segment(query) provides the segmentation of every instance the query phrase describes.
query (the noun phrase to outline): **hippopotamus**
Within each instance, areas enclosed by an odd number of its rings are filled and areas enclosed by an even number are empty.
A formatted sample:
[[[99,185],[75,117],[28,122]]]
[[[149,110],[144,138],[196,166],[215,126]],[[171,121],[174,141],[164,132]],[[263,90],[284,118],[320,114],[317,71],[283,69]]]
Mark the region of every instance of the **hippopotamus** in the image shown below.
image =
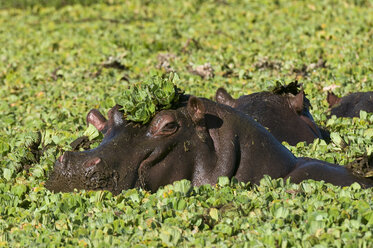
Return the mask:
[[[330,116],[335,115],[338,117],[360,117],[360,110],[367,111],[365,112],[373,113],[373,91],[369,92],[357,92],[349,94],[343,97],[337,97],[333,92],[328,92],[327,99],[328,104],[330,109],[331,109]]]
[[[230,94],[223,88],[218,89],[215,97],[217,102],[223,104],[230,106],[250,116],[269,130],[273,135],[277,139],[281,142],[284,141],[291,145],[295,145],[300,142],[304,141],[311,144],[316,138],[327,139],[328,135],[327,131],[320,128],[316,125],[309,109],[311,105],[303,90],[298,90],[299,86],[296,81],[286,86],[277,87],[273,92],[269,91],[259,92],[248,95],[244,95],[236,99],[232,98]]]
[[[104,136],[99,146],[90,150],[73,152],[69,151],[64,153],[57,159],[46,183],[46,188],[56,192],[62,191],[67,192],[75,189],[98,190],[108,190],[118,195],[122,190],[138,187],[142,187],[153,192],[160,187],[182,179],[190,180],[193,186],[217,183],[218,177],[225,176],[230,178],[234,177],[243,182],[259,183],[264,174],[274,178],[288,178],[296,184],[306,179],[322,180],[337,185],[343,186],[358,182],[364,187],[372,187],[372,181],[354,175],[344,167],[309,158],[297,158],[270,133],[263,126],[247,115],[229,106],[220,104],[210,100],[193,96],[182,95],[179,100],[171,109],[158,111],[148,124],[142,124],[126,120],[121,110],[121,106],[116,105],[108,111],[108,120],[97,109],[93,109],[86,115],[87,122],[95,126]]]

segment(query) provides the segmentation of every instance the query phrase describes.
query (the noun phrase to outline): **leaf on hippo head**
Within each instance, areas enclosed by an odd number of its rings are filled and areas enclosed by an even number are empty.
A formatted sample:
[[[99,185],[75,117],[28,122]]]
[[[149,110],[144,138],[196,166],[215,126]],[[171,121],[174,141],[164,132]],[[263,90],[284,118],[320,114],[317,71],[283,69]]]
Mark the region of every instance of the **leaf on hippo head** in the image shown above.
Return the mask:
[[[306,95],[302,89],[302,84],[296,80],[288,84],[286,84],[281,81],[276,81],[276,84],[270,90],[272,93],[276,95],[287,96],[291,99],[296,96],[301,97],[302,101],[303,108],[299,110],[299,111],[303,109],[309,110],[311,107],[310,101],[309,100],[306,96]],[[302,107],[300,104],[297,108],[299,108],[298,109]]]
[[[120,97],[116,99],[116,103],[122,106],[122,109],[127,120],[135,122],[140,122],[145,125],[158,111],[171,108],[174,103],[178,102],[180,95],[184,93],[176,86],[180,80],[177,74],[171,73],[168,78],[161,77],[156,75],[151,77],[143,82],[135,84]]]
[[[132,121],[142,122],[143,123],[147,123],[152,115],[155,113],[155,109],[156,109],[155,105],[151,102],[140,102],[140,103],[136,105],[136,112],[132,115],[127,117],[130,117]]]
[[[295,96],[296,95],[300,92],[300,87],[301,89],[302,84],[299,84],[298,81],[294,81],[288,84],[287,85],[280,81],[276,81],[276,85],[270,89],[271,92],[277,95],[284,95],[291,94]]]

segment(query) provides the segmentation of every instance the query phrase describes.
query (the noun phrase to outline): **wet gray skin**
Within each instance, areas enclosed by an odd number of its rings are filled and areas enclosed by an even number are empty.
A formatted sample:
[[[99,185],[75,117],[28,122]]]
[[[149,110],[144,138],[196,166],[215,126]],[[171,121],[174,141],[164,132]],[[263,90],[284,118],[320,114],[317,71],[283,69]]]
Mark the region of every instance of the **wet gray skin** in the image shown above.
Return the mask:
[[[360,110],[367,111],[365,112],[373,113],[373,91],[369,92],[360,92],[352,93],[348,95],[343,97],[339,97],[332,93],[328,92],[327,101],[331,110],[330,116],[335,115],[338,117],[360,117]]]
[[[291,145],[295,145],[300,142],[304,141],[308,143],[312,143],[314,139],[318,138],[322,139],[327,138],[328,134],[326,132],[322,134],[323,130],[320,130],[314,122],[313,118],[309,111],[310,104],[303,91],[301,91],[295,95],[291,94],[282,95],[269,92],[260,92],[242,96],[237,99],[233,99],[225,89],[221,88],[216,91],[216,102],[230,106],[252,117],[271,132],[277,140],[287,142]]]
[[[117,105],[109,111],[107,121],[99,111],[91,110],[87,116],[87,121],[104,133],[104,138],[98,147],[91,150],[79,152],[66,152],[58,158],[47,182],[46,187],[54,192],[65,191],[72,191],[76,189],[99,190],[108,190],[116,194],[126,189],[137,187],[141,187],[155,192],[160,187],[182,179],[188,179],[196,186],[204,184],[215,184],[219,176],[236,177],[239,181],[257,183],[266,174],[274,178],[286,178],[291,177],[292,182],[299,182],[305,179],[323,180],[338,185],[349,185],[354,182],[359,182],[365,187],[372,186],[371,181],[366,179],[353,176],[346,168],[321,161],[304,158],[297,158],[274,138],[267,130],[247,115],[228,106],[216,103],[206,99],[184,96],[179,105],[173,109],[160,111],[148,124],[142,125],[124,120],[123,115]]]

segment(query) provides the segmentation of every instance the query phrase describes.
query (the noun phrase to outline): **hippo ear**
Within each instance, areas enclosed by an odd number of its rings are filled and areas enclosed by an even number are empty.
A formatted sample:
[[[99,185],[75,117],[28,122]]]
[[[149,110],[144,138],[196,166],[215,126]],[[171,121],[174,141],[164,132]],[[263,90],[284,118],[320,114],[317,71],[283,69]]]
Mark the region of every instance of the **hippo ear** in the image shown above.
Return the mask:
[[[111,125],[118,126],[124,123],[123,114],[119,110],[123,107],[117,104],[109,110],[107,115],[108,115],[109,122],[109,126]]]
[[[107,121],[103,115],[96,109],[91,109],[87,115],[86,119],[87,125],[90,124],[91,124],[96,127],[97,130],[102,132],[104,129],[106,125]]]
[[[191,96],[188,101],[187,109],[192,121],[198,125],[204,125],[205,106],[204,105],[201,99],[197,98],[198,97]]]
[[[188,101],[187,110],[193,122],[195,123],[196,127],[196,133],[202,142],[206,142],[208,138],[208,134],[207,129],[205,118],[205,112],[206,114],[205,106],[202,100],[196,97],[192,96],[191,96]]]
[[[219,88],[216,92],[215,98],[218,103],[222,104],[227,105],[233,108],[235,107],[235,99],[233,99],[231,95],[223,88]]]
[[[333,107],[335,105],[339,104],[341,100],[341,98],[340,98],[333,93],[332,92],[328,92],[327,99],[327,101],[329,105],[329,107]]]
[[[289,99],[290,107],[296,111],[297,113],[301,113],[304,107],[304,94],[303,90],[298,93],[298,94],[294,96],[291,96],[287,99]]]

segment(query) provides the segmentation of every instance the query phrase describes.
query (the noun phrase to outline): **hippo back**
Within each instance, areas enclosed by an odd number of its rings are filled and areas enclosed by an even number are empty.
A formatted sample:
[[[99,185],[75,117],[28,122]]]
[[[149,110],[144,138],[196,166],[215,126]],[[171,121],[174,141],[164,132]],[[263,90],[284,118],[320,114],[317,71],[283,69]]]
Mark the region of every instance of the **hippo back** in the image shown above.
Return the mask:
[[[281,142],[285,141],[292,145],[296,144],[303,141],[310,143],[315,139],[318,138],[322,139],[323,137],[318,126],[314,122],[313,118],[309,111],[310,104],[308,99],[304,95],[303,91],[301,91],[295,95],[291,94],[278,94],[271,92],[260,92],[242,96],[238,99],[234,99],[222,88],[216,92],[216,100],[221,103],[226,104],[250,116],[265,127],[273,134],[275,138]]]
[[[373,91],[369,92],[356,92],[340,98],[332,93],[328,92],[327,100],[329,104],[330,110],[331,108],[330,116],[335,115],[338,117],[359,117],[361,109],[362,110],[373,114]]]

